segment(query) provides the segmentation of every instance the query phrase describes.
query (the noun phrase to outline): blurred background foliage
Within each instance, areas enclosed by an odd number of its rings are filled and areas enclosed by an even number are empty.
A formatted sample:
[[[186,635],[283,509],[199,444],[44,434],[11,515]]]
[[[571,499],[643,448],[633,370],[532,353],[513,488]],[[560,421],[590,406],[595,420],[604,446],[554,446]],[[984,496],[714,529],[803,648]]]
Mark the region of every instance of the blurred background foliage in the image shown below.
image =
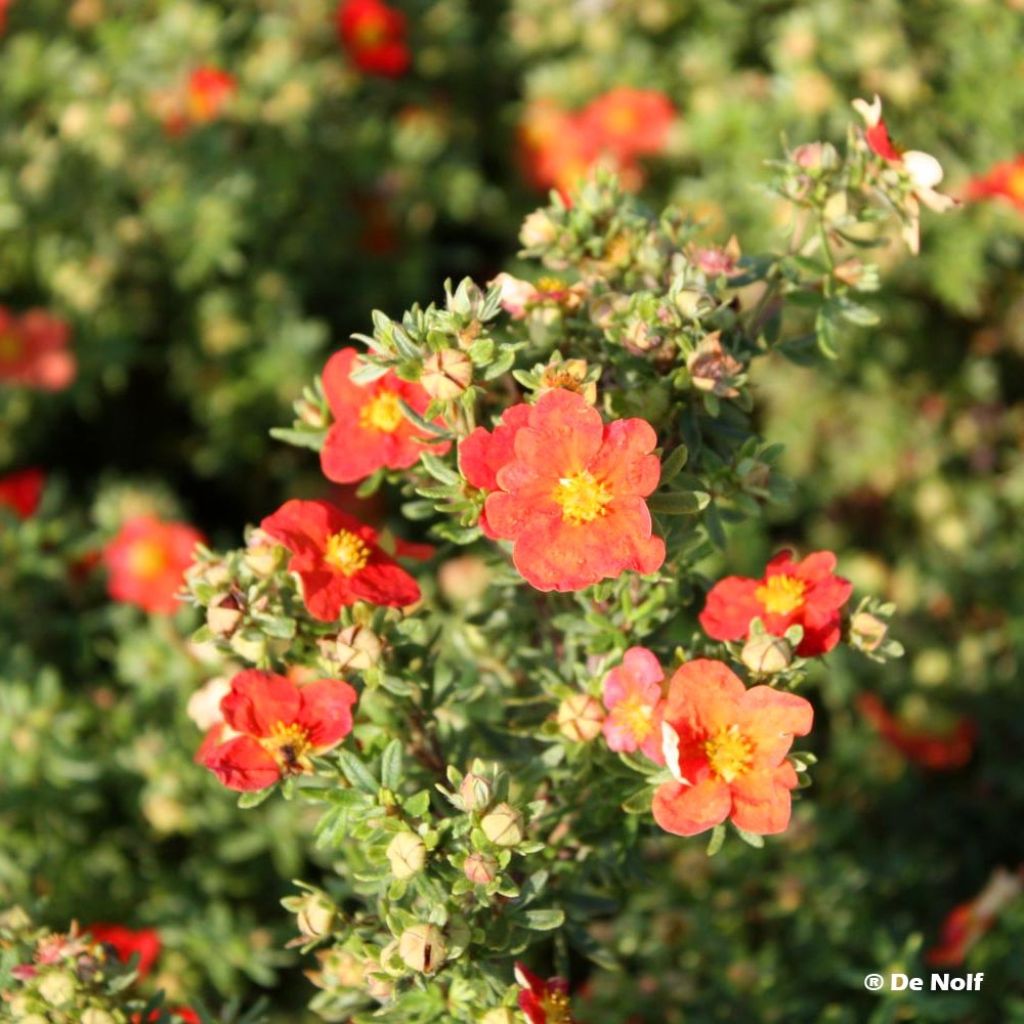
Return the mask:
[[[78,374],[59,394],[0,385],[0,472],[40,465],[49,477],[39,513],[0,525],[0,902],[29,902],[49,924],[102,919],[159,927],[166,943],[158,979],[176,1000],[199,990],[220,999],[271,987],[277,1021],[295,1021],[311,990],[281,948],[293,924],[278,905],[288,877],[316,875],[299,811],[277,800],[242,815],[191,761],[198,734],[184,709],[198,685],[227,668],[180,641],[191,612],[172,620],[108,602],[95,553],[138,510],[188,518],[211,537],[230,536],[289,496],[323,493],[314,462],[268,437],[328,353],[369,322],[369,312],[438,298],[446,275],[489,278],[513,255],[520,218],[538,202],[521,125],[541,103],[574,112],[619,85],[663,92],[678,112],[663,151],[643,163],[643,197],[681,203],[720,245],[735,232],[746,252],[777,245],[787,211],[764,191],[764,165],[783,145],[844,136],[852,97],[882,93],[895,139],[941,159],[950,192],[969,197],[971,180],[1024,151],[1024,5],[1010,0],[891,0],[790,2],[634,0],[404,0],[410,68],[398,77],[364,73],[339,41],[328,0],[253,0],[249,4],[156,0],[12,0],[0,46],[0,303],[13,311],[42,306],[71,324]],[[971,956],[970,969],[990,971],[983,996],[877,998],[861,989],[867,970],[917,969],[949,910],[978,893],[994,868],[1021,862],[1016,813],[1024,800],[1019,682],[1024,640],[1024,256],[1024,178],[1017,193],[927,220],[920,261],[889,248],[885,288],[871,301],[882,323],[848,340],[835,362],[813,373],[776,357],[759,365],[762,433],[786,445],[784,468],[797,484],[792,500],[737,535],[712,571],[754,572],[781,543],[833,548],[856,587],[897,601],[906,658],[882,675],[837,655],[821,671],[827,717],[817,732],[816,799],[801,803],[797,828],[765,852],[739,847],[708,863],[700,845],[664,841],[652,863],[636,867],[660,880],[608,922],[608,940],[643,967],[630,977],[596,972],[588,986],[585,1020],[1024,1021],[1024,978],[1018,965],[1024,910],[1016,903]],[[857,702],[872,689],[905,727],[943,737],[961,717],[976,724],[972,751],[941,771],[918,764]],[[233,93],[211,118],[181,122],[180,98],[196,68],[219,68],[233,78]]]

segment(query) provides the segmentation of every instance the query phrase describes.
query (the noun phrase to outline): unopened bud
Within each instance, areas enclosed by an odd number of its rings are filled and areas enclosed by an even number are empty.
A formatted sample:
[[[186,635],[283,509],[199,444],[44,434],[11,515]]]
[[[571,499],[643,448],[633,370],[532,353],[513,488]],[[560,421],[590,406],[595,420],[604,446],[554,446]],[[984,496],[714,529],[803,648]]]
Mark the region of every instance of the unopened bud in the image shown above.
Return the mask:
[[[248,537],[247,546],[243,559],[248,568],[256,575],[262,577],[269,577],[283,565],[285,549],[279,545],[267,534],[258,529],[252,531]]]
[[[38,992],[47,1003],[55,1007],[64,1006],[74,998],[76,989],[74,976],[66,971],[57,971],[47,974],[39,981]]]
[[[323,407],[318,403],[311,402],[305,399],[301,399],[295,403],[295,410],[298,420],[304,424],[318,430],[327,427],[328,417]]]
[[[266,653],[267,649],[266,639],[260,633],[247,633],[243,631],[235,633],[230,640],[231,649],[243,659],[253,664],[259,663]]]
[[[782,671],[791,665],[793,658],[793,649],[786,639],[768,634],[759,634],[751,637],[744,646],[741,653],[741,660],[746,667],[758,674],[774,674]]]
[[[386,856],[389,861],[392,873],[396,879],[408,879],[421,871],[426,863],[427,851],[425,845],[420,837],[410,832],[400,832],[393,837],[386,850]]]
[[[857,612],[852,616],[850,624],[850,635],[852,644],[863,651],[872,652],[878,649],[884,641],[888,632],[888,624],[883,620],[868,612]]]
[[[321,893],[308,893],[300,902],[297,909],[297,926],[300,933],[308,939],[319,939],[329,934],[332,930],[336,914],[336,908]]]
[[[475,555],[463,555],[444,561],[438,572],[438,582],[442,593],[446,599],[454,603],[467,603],[479,599],[486,593],[493,575],[491,570],[483,559]]]
[[[383,651],[383,644],[380,638],[368,628],[362,626],[355,625],[344,628],[338,635],[334,647],[329,656],[341,669],[366,670],[377,664]]]
[[[481,828],[489,841],[500,847],[512,847],[518,845],[524,837],[522,815],[507,803],[501,803],[481,819]]]
[[[115,1018],[104,1010],[95,1008],[88,1008],[83,1013],[81,1019],[81,1024],[116,1024]]]
[[[534,248],[545,247],[553,243],[557,236],[557,226],[547,213],[543,210],[537,210],[527,216],[522,225],[519,236],[519,240],[525,248]]]
[[[485,885],[491,883],[497,877],[498,867],[497,861],[492,857],[479,853],[473,853],[467,856],[463,864],[463,871],[466,878],[471,882],[477,885]]]
[[[232,635],[242,620],[243,612],[239,601],[232,595],[227,595],[208,607],[206,617],[207,626],[214,635],[227,638]]]
[[[463,810],[469,812],[484,810],[490,802],[492,795],[491,783],[486,779],[470,772],[463,779],[459,788],[459,794],[462,801]]]
[[[560,703],[557,714],[557,724],[562,735],[575,742],[589,742],[597,738],[601,733],[605,715],[601,704],[589,694],[579,693],[566,698]]]
[[[428,975],[436,973],[444,963],[447,953],[444,938],[441,932],[436,926],[429,924],[419,924],[406,929],[399,938],[398,953],[403,963],[412,970]]]
[[[473,371],[472,360],[464,353],[454,349],[446,349],[429,355],[424,361],[420,383],[429,396],[436,399],[447,400],[456,398],[465,391],[472,381]]]

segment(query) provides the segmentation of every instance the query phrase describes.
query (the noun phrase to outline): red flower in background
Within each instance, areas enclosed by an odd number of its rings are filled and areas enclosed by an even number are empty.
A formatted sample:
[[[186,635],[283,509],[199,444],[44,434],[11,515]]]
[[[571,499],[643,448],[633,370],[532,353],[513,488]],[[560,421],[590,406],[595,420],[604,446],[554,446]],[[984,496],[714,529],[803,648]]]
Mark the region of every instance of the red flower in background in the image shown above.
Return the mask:
[[[656,822],[668,832],[686,836],[698,834],[730,818],[738,827],[756,834],[775,834],[787,829],[791,812],[791,791],[797,784],[797,773],[786,757],[795,735],[807,735],[813,723],[813,708],[804,698],[761,685],[748,689],[724,663],[700,658],[682,665],[671,679],[663,719],[664,755],[675,781],[663,783],[655,793],[652,809]]]
[[[402,400],[420,415],[425,411],[431,399],[419,384],[403,381],[391,372],[368,384],[356,384],[351,379],[352,372],[359,368],[358,352],[350,347],[335,353],[328,361],[322,375],[324,391],[334,420],[321,451],[321,466],[328,479],[341,483],[355,482],[368,476],[380,468],[405,469],[415,464],[426,449],[429,436],[403,415],[401,405]],[[430,446],[429,451],[444,454],[450,446],[445,443]]]
[[[699,618],[703,628],[712,639],[731,641],[746,638],[753,619],[760,618],[769,634],[781,637],[794,623],[801,626],[805,633],[796,651],[802,656],[809,657],[826,653],[834,648],[841,637],[841,609],[849,599],[853,587],[848,581],[834,574],[836,559],[833,553],[825,551],[810,554],[799,562],[793,562],[791,552],[785,550],[770,561],[761,579],[732,576],[722,579],[708,592],[705,607]]]
[[[341,43],[359,69],[365,72],[386,77],[399,77],[407,71],[411,62],[411,54],[406,42],[406,19],[404,13],[379,0],[342,0],[336,11],[336,25]]]
[[[639,156],[654,155],[664,151],[676,114],[674,106],[666,96],[658,91],[623,87],[617,87],[591,101],[580,114],[583,129],[596,143],[599,148],[607,150],[627,162]]]
[[[997,163],[984,175],[972,179],[967,185],[967,197],[975,201],[987,198],[1001,198],[1007,200],[1020,211],[1024,212],[1024,154],[1010,161]]]
[[[7,26],[8,9],[12,0],[0,0],[0,37],[5,33]]]
[[[970,950],[994,924],[1004,909],[1018,898],[1024,885],[1021,871],[1011,872],[1003,868],[997,868],[981,891],[973,900],[960,904],[952,910],[943,923],[939,944],[926,951],[925,960],[929,965],[952,967],[961,965]]]
[[[211,728],[196,754],[196,761],[211,770],[226,787],[239,791],[252,791],[264,789],[286,776],[312,772],[311,756],[335,747],[352,730],[352,707],[357,699],[356,691],[346,682],[334,679],[321,679],[301,685],[286,677],[256,670],[244,670],[232,679],[230,692],[220,701],[224,720]]]
[[[182,1022],[182,1024],[202,1024],[198,1015],[193,1009],[185,1007],[176,1007],[169,1010],[173,1020]],[[161,1015],[160,1011],[156,1010],[151,1013],[147,1020],[155,1022],[159,1020]],[[141,1020],[141,1014],[134,1014],[132,1018],[133,1024],[140,1024]]]
[[[603,729],[609,748],[617,752],[633,752],[639,749],[652,760],[664,764],[661,723],[663,708],[662,682],[664,678],[664,671],[653,653],[643,648],[634,647],[626,651],[621,665],[611,670],[604,680],[603,691],[604,703],[609,712],[604,720]]]
[[[45,311],[34,309],[18,316],[0,305],[0,381],[47,391],[58,391],[67,388],[74,378],[77,367],[73,354],[68,351],[70,329],[67,323]]]
[[[542,979],[527,969],[522,963],[516,962],[514,970],[516,980],[519,985],[518,1004],[530,1024],[573,1024],[567,982],[560,978]]]
[[[656,571],[665,560],[664,540],[652,535],[652,520],[644,498],[657,487],[661,463],[652,453],[658,441],[652,427],[642,419],[624,419],[604,425],[600,415],[580,394],[560,389],[545,393],[530,410],[514,437],[512,458],[494,474],[498,488],[484,501],[488,528],[497,537],[513,541],[513,559],[522,576],[538,590],[578,590],[631,569],[645,575]]]
[[[518,142],[523,173],[529,183],[536,188],[544,190],[556,188],[565,198],[587,175],[599,154],[595,141],[585,129],[579,117],[563,110],[550,101],[538,101],[528,107],[518,128]]]
[[[113,600],[136,605],[151,613],[173,613],[179,605],[177,596],[182,586],[185,571],[193,563],[195,545],[204,542],[203,535],[189,525],[181,522],[164,522],[150,515],[141,515],[125,522],[116,536],[104,547],[103,558],[109,573],[108,591]]]
[[[400,607],[415,603],[421,597],[417,581],[377,545],[377,531],[325,502],[291,500],[261,522],[261,529],[293,553],[288,568],[301,578],[305,604],[312,615],[322,621],[335,621],[343,607],[362,601],[381,606]],[[400,555],[406,550],[399,545],[395,547]]]
[[[38,507],[45,482],[45,476],[42,470],[35,468],[29,468],[8,474],[0,479],[0,508],[9,508],[22,520],[32,517]]]
[[[977,732],[977,725],[968,718],[960,718],[951,731],[941,734],[911,728],[905,725],[890,712],[875,694],[865,693],[858,696],[857,705],[863,715],[886,741],[910,760],[932,770],[952,770],[963,766],[969,761],[973,753]]]
[[[514,458],[514,438],[519,429],[528,423],[531,407],[525,404],[519,404],[506,410],[492,432],[479,426],[459,443],[458,454],[460,470],[467,481],[474,487],[489,493],[498,490],[497,472]],[[485,507],[481,512],[479,524],[484,535],[492,539],[499,539],[490,526]]]
[[[217,119],[237,90],[237,82],[234,76],[216,67],[204,66],[193,71],[188,79],[186,107],[189,121],[193,124],[205,124]]]
[[[104,923],[94,923],[83,929],[96,941],[112,948],[121,962],[128,964],[134,956],[138,956],[137,970],[140,978],[146,977],[152,969],[161,951],[162,944],[158,931],[151,929],[134,930],[118,924]]]

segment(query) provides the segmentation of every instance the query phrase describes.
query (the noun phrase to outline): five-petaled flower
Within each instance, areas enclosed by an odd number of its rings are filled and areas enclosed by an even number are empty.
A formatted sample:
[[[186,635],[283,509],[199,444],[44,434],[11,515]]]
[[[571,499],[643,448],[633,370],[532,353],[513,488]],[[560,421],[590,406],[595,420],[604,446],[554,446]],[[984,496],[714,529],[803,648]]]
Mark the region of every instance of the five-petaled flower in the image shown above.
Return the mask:
[[[74,378],[77,367],[74,355],[69,351],[70,329],[67,323],[44,310],[32,309],[19,316],[0,305],[0,382],[47,391],[65,390]]]
[[[421,415],[430,403],[428,393],[417,383],[403,381],[391,372],[366,385],[352,382],[351,375],[360,365],[356,349],[346,348],[334,354],[328,361],[323,372],[323,387],[334,421],[328,432],[321,454],[321,464],[324,474],[332,481],[343,483],[359,481],[381,468],[405,469],[415,464],[427,447],[429,436],[403,414],[402,402]],[[429,446],[431,451],[440,455],[449,450],[448,442]]]
[[[573,1024],[567,981],[556,977],[545,980],[529,971],[521,962],[516,962],[514,969],[515,977],[520,989],[518,996],[518,1005],[530,1024]]]
[[[526,413],[507,410],[502,421],[515,435],[479,442],[462,453],[463,470],[484,487],[492,470],[496,487],[485,499],[486,529],[492,536],[513,541],[513,562],[526,580],[539,590],[576,591],[630,569],[647,575],[658,570],[665,559],[665,546],[662,538],[652,535],[652,519],[644,498],[656,488],[660,474],[660,460],[652,453],[658,441],[652,427],[642,419],[626,419],[604,424],[599,413],[580,394],[560,389],[547,392]],[[511,456],[502,466],[497,464],[506,453]]]
[[[663,717],[664,756],[674,781],[663,783],[655,793],[652,810],[656,822],[668,832],[686,836],[698,834],[729,819],[740,829],[757,834],[775,834],[787,829],[791,812],[791,790],[797,786],[796,770],[786,756],[795,736],[809,733],[814,713],[805,698],[761,685],[748,689],[724,663],[701,658],[682,665],[671,679]]]
[[[311,773],[313,769],[311,757],[336,747],[352,729],[352,708],[357,699],[356,691],[345,681],[334,679],[320,679],[301,685],[285,676],[254,670],[243,670],[232,679],[230,692],[220,702],[224,721],[213,726],[196,753],[196,761],[211,770],[226,787],[239,791],[263,790],[287,776]]]
[[[409,69],[411,55],[406,40],[406,19],[403,13],[380,0],[342,0],[336,11],[336,26],[341,43],[359,69],[365,72],[386,77],[399,77]]]
[[[39,504],[45,481],[44,472],[37,468],[27,468],[0,477],[0,508],[10,509],[19,519],[27,519],[34,514]]]
[[[848,581],[834,574],[836,559],[833,553],[826,551],[812,553],[799,562],[793,562],[791,552],[783,551],[769,562],[761,579],[732,576],[720,580],[709,592],[699,621],[708,635],[716,640],[729,641],[747,638],[752,620],[759,617],[768,633],[782,637],[793,624],[803,627],[803,637],[797,649],[800,656],[809,657],[824,654],[836,647],[841,635],[841,610],[849,599],[853,587]]]
[[[261,530],[292,552],[288,569],[300,577],[305,605],[313,616],[322,621],[336,621],[342,608],[361,601],[380,606],[401,607],[413,604],[421,598],[417,581],[379,546],[377,531],[324,501],[290,500],[261,522]]]
[[[668,97],[656,90],[619,86],[593,99],[581,113],[584,129],[595,139],[597,147],[609,151],[625,164],[639,156],[659,154],[665,147],[677,113]]]
[[[141,515],[126,521],[116,536],[104,547],[103,558],[109,573],[108,592],[115,601],[136,605],[151,613],[173,614],[179,604],[177,595],[182,588],[185,570],[193,563],[195,546],[203,541],[203,536],[190,525],[179,522],[164,522],[150,515]]]
[[[633,752],[639,749],[648,757],[658,763],[664,763],[662,748],[663,670],[655,655],[643,647],[633,647],[626,651],[621,665],[611,670],[605,678],[603,686],[603,700],[608,712],[603,724],[604,735],[610,749],[617,752]]]
[[[133,957],[138,957],[136,968],[140,978],[146,977],[153,968],[162,948],[162,944],[158,931],[151,929],[134,930],[116,923],[93,923],[82,930],[87,933],[96,941],[113,949],[118,959],[126,964],[132,961]]]
[[[919,201],[937,213],[945,212],[957,204],[955,199],[936,190],[944,175],[939,161],[930,154],[913,150],[904,150],[893,142],[882,114],[882,101],[877,94],[871,104],[862,99],[855,99],[851,104],[866,124],[864,138],[871,151],[891,165],[905,173],[911,185],[911,191],[905,210],[906,216],[903,237],[911,251],[916,254],[920,249],[919,226],[920,214]]]

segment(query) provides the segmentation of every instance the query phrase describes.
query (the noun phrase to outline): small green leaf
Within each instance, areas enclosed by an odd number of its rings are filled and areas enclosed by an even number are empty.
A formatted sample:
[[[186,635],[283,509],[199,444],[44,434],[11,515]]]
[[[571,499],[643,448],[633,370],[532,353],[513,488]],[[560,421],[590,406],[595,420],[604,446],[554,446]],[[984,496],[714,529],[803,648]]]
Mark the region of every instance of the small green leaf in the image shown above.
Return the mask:
[[[354,754],[346,750],[341,750],[338,755],[339,765],[343,773],[350,784],[368,793],[376,795],[380,785],[363,763]]]
[[[403,754],[403,746],[401,740],[395,739],[390,742],[382,755],[381,766],[381,778],[384,786],[392,790],[397,790],[402,780]]]
[[[761,835],[749,832],[734,825],[734,828],[739,836],[744,842],[753,847],[759,849],[764,848],[764,839]]]
[[[663,484],[667,483],[676,477],[686,464],[689,454],[688,447],[684,444],[679,444],[665,459],[662,464],[660,483]]]
[[[525,926],[534,931],[549,931],[561,927],[565,919],[564,910],[552,908],[551,909],[526,910],[522,916]]]
[[[275,787],[271,786],[258,791],[243,792],[238,799],[237,806],[242,809],[249,809],[258,806],[262,803],[272,794]]]
[[[708,857],[713,857],[720,851],[724,843],[726,832],[725,824],[718,824],[713,830],[706,851]]]
[[[649,787],[645,787],[635,792],[623,802],[621,806],[623,811],[627,814],[646,814],[650,811],[653,795],[653,790]]]

